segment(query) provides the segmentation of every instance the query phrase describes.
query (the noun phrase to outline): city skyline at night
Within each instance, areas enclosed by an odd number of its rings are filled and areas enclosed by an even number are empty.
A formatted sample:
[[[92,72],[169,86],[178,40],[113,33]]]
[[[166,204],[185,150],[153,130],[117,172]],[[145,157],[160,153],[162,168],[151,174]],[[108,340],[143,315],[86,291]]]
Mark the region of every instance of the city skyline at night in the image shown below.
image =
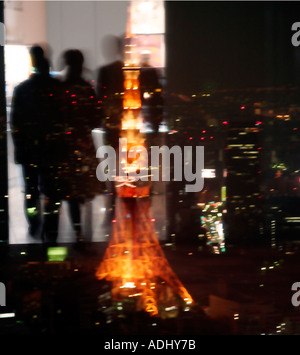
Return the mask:
[[[1,189],[0,198],[0,334],[96,335],[99,351],[126,346],[135,351],[147,349],[140,339],[146,336],[189,339],[198,352],[203,349],[201,335],[300,335],[299,293],[300,265],[300,47],[292,37],[300,23],[300,2],[277,1],[246,2],[190,1],[42,1],[0,2],[0,19],[7,27],[7,43],[0,50],[1,90],[0,121],[4,128],[0,136]],[[123,336],[128,343],[118,343],[118,336]]]

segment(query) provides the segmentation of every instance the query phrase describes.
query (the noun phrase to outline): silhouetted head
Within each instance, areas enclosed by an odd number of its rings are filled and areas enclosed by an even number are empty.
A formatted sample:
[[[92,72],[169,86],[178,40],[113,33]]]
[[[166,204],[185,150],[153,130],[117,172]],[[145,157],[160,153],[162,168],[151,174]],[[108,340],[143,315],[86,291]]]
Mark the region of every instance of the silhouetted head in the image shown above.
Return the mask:
[[[79,79],[81,76],[83,68],[84,58],[82,52],[76,49],[71,49],[73,50],[67,50],[64,54],[64,60],[67,67],[68,67],[67,72],[67,77],[66,75],[67,80],[73,79]]]
[[[32,47],[31,46],[30,53],[32,65],[37,73],[44,74],[49,74],[49,63],[47,59],[46,59],[44,55],[44,51],[41,46],[36,45]]]

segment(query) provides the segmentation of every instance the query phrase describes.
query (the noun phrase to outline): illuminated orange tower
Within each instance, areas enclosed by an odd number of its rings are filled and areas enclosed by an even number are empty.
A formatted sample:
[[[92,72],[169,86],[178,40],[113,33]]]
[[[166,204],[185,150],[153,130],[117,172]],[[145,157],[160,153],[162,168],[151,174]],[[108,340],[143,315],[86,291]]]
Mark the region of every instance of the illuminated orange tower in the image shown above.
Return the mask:
[[[127,33],[125,48],[124,81],[123,113],[122,124],[122,137],[127,139],[127,146],[126,159],[121,160],[121,170],[116,179],[116,189],[117,197],[111,239],[102,261],[96,273],[97,279],[105,279],[112,282],[112,298],[119,301],[127,297],[136,297],[137,310],[144,310],[152,315],[159,315],[159,300],[171,290],[181,298],[183,304],[189,305],[193,303],[192,298],[171,268],[159,243],[155,230],[155,222],[151,214],[150,185],[149,181],[137,181],[127,175],[132,170],[140,169],[135,159],[128,159],[127,153],[131,146],[144,146],[144,139],[140,131],[142,120],[140,116],[141,112],[141,104],[139,86],[139,75],[140,69],[134,59],[134,37]],[[148,169],[143,173],[148,175]]]

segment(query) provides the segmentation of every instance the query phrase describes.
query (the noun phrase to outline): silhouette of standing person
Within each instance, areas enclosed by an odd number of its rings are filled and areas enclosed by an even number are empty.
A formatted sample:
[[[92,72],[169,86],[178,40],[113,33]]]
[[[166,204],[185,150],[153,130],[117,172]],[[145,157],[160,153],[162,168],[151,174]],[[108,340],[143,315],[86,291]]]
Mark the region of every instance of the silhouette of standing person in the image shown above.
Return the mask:
[[[97,80],[97,94],[99,99],[102,103],[103,111],[103,117],[102,115],[103,125],[106,130],[106,144],[111,144],[115,149],[118,145],[118,140],[120,135],[123,106],[123,98],[122,94],[124,91],[124,79],[123,68],[124,64],[121,58],[121,41],[118,37],[111,35],[105,37],[102,44],[102,48],[105,59],[110,63],[99,68]]]
[[[36,237],[40,231],[45,242],[55,242],[57,238],[60,194],[60,164],[62,160],[64,135],[64,129],[62,115],[62,99],[61,82],[49,76],[49,64],[41,47],[33,46],[30,51],[33,72],[28,79],[21,83],[15,88],[13,96],[11,121],[12,127],[12,135],[15,148],[15,162],[22,165],[25,189],[25,210],[31,236]],[[41,213],[41,195],[45,195],[43,219]]]
[[[140,73],[139,77],[142,107],[142,111],[145,121],[150,123],[154,132],[155,133],[159,131],[159,126],[162,120],[163,116],[162,86],[159,81],[158,73],[156,69],[150,65],[150,53],[145,52],[141,54]]]
[[[71,218],[76,235],[77,241],[83,241],[83,235],[81,217],[81,205],[90,200],[102,192],[103,184],[96,179],[96,170],[98,163],[96,156],[96,152],[92,136],[92,129],[100,126],[100,119],[99,108],[97,102],[96,93],[89,83],[82,78],[82,72],[84,60],[83,54],[78,50],[71,49],[64,53],[64,60],[67,67],[66,76],[63,83],[64,89],[64,118],[67,131],[66,139],[67,147],[67,153],[66,168],[64,172],[64,188],[65,198],[68,203]]]
[[[112,35],[107,35],[102,42],[102,52],[108,64],[105,65],[99,68],[97,78],[97,95],[99,100],[102,104],[102,125],[105,130],[105,144],[110,145],[117,150],[119,146],[119,140],[121,133],[121,123],[123,111],[123,105],[124,79],[123,66],[124,66],[122,49],[122,41],[119,37]],[[107,205],[107,210],[111,212],[107,213],[108,226],[110,222],[114,215],[115,199],[115,187],[113,182],[107,181],[106,183],[109,194]]]

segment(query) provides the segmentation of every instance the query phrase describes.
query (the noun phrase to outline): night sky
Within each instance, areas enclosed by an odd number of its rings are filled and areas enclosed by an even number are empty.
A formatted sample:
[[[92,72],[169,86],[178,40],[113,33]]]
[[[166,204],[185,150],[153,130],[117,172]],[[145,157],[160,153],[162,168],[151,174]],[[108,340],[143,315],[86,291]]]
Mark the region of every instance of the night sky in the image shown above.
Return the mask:
[[[189,91],[209,91],[213,89],[225,89],[263,87],[290,85],[300,85],[300,47],[294,47],[291,42],[292,32],[291,27],[294,22],[300,22],[300,2],[281,2],[271,1],[265,2],[189,1],[166,1],[166,12],[167,80],[169,89],[176,92]]]

